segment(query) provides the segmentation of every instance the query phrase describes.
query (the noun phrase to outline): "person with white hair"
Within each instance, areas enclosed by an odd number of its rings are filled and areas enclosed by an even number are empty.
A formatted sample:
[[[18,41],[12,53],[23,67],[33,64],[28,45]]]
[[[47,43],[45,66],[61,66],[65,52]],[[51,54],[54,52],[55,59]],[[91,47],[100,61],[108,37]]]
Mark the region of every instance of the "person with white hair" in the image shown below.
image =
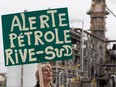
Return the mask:
[[[39,70],[37,70],[35,75],[36,77],[36,85],[33,87],[52,87],[51,83],[52,79],[52,68],[50,64],[42,64],[41,67],[42,67],[43,81],[43,86],[40,85],[39,76]]]

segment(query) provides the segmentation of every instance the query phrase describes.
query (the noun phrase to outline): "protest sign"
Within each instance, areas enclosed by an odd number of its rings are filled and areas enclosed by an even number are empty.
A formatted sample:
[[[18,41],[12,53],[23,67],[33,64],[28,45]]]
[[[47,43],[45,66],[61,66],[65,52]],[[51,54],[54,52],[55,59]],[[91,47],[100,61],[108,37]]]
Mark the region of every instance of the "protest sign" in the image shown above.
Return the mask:
[[[69,25],[68,14],[67,8],[60,8],[56,9],[52,9],[36,11],[27,12],[23,12],[14,14],[2,15],[2,22],[3,38],[4,50],[5,64],[6,66],[17,65],[34,63],[38,63],[45,62],[61,60],[67,60],[72,58],[72,51],[71,42]]]

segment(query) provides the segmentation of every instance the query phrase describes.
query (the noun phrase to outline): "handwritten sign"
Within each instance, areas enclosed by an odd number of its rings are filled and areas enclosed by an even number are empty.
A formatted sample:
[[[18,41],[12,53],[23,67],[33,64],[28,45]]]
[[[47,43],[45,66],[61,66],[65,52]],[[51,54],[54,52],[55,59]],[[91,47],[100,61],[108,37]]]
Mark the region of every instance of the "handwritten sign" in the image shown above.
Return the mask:
[[[72,53],[71,42],[69,26],[68,13],[67,8],[59,8],[57,9],[53,9],[37,11],[26,12],[16,13],[17,14],[2,15],[2,23],[3,37],[4,49],[5,65],[7,66],[25,64],[36,63],[53,61],[62,60],[67,60],[72,58]]]

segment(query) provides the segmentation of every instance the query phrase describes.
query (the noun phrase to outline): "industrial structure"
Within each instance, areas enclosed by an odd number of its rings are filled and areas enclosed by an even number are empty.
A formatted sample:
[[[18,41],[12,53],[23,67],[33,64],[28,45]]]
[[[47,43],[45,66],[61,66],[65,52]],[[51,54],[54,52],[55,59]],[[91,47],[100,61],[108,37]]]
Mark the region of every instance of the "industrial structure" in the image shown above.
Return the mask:
[[[52,65],[54,73],[53,76],[53,87],[116,87],[116,44],[116,40],[108,40],[105,36],[106,29],[105,27],[106,23],[105,20],[107,15],[109,14],[107,10],[106,9],[106,4],[105,0],[92,0],[91,7],[91,9],[87,12],[88,16],[89,14],[91,19],[90,26],[91,24],[89,33],[82,28],[71,28],[71,35],[73,54],[73,59],[60,61],[52,62],[49,63]],[[29,65],[19,66],[19,68],[14,68],[14,76],[18,73],[20,72],[19,77],[16,78],[18,79],[11,79],[12,76],[10,72],[13,72],[13,67],[9,67],[8,72],[7,84],[8,86],[12,86],[11,81],[17,81],[18,87],[20,84],[20,87],[27,87],[30,83],[31,85],[31,86],[35,84],[35,76],[34,76],[36,69],[37,64],[32,64],[34,65]],[[29,76],[25,76],[26,71],[27,72],[29,73]],[[112,48],[108,48],[108,47],[111,43],[112,44]],[[31,79],[29,78],[32,77]],[[31,72],[30,70],[31,68]]]
[[[54,87],[61,87],[59,86],[68,87],[115,87],[116,85],[116,44],[116,40],[108,40],[105,36],[106,29],[105,27],[106,23],[105,21],[106,17],[109,13],[106,9],[106,4],[105,0],[92,0],[91,7],[91,9],[87,12],[88,16],[89,14],[91,19],[90,26],[90,32],[84,31],[82,27],[82,29],[79,28],[71,29],[72,46],[73,52],[73,58],[72,60],[60,61],[55,63],[57,64],[53,66],[57,66],[56,69],[57,74],[54,76],[58,76],[55,78],[59,78],[58,81],[56,80],[57,85]],[[113,43],[112,48],[108,48],[108,46]],[[63,68],[63,64],[64,66],[66,68]],[[61,65],[59,68],[58,65]],[[60,72],[60,76],[59,74]],[[63,82],[62,80],[63,78]],[[66,79],[67,78],[69,79]]]

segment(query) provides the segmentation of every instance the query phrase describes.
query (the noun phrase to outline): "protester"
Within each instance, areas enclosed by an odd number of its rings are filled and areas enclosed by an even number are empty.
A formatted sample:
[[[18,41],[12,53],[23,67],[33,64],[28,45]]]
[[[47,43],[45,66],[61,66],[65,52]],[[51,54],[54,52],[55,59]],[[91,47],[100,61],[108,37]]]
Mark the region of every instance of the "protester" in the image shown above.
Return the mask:
[[[36,81],[37,81],[35,86],[33,87],[52,87],[51,83],[52,79],[52,68],[50,64],[42,64],[41,67],[42,67],[43,81],[43,85],[44,86],[40,85],[39,74],[39,70],[37,70],[35,75],[36,77]]]

